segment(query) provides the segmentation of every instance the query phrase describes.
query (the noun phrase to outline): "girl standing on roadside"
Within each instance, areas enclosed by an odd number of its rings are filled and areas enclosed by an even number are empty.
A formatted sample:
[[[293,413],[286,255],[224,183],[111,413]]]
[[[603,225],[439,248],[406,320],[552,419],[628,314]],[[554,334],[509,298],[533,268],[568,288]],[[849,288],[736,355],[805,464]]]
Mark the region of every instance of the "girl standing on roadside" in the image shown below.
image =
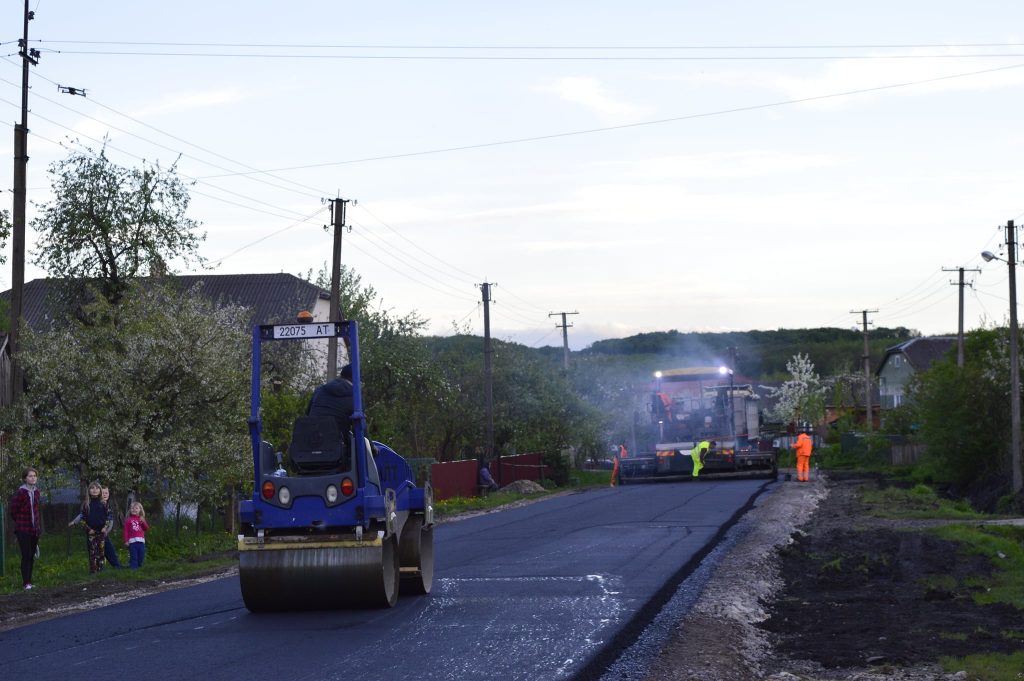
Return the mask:
[[[145,519],[145,513],[142,504],[136,501],[132,503],[129,509],[130,513],[124,524],[124,540],[129,550],[129,569],[137,569],[143,566],[145,555],[145,533],[150,528]]]
[[[84,523],[86,530],[90,573],[96,573],[102,570],[104,565],[104,547],[106,536],[104,529],[107,523],[108,510],[101,498],[101,484],[97,481],[92,481],[87,488],[87,496],[83,502],[81,509],[80,517],[73,520],[71,524],[78,522]]]
[[[38,541],[42,531],[40,500],[40,492],[37,488],[38,472],[32,466],[23,471],[23,483],[12,498],[9,511],[14,523],[14,529],[21,555],[21,570],[24,590],[33,589],[32,578],[34,562],[38,548]]]
[[[104,528],[104,553],[106,561],[114,568],[120,569],[122,566],[113,543],[109,536],[115,524],[120,523],[120,515],[117,506],[111,496],[109,487],[105,485],[101,485],[101,499],[107,508],[107,522]]]

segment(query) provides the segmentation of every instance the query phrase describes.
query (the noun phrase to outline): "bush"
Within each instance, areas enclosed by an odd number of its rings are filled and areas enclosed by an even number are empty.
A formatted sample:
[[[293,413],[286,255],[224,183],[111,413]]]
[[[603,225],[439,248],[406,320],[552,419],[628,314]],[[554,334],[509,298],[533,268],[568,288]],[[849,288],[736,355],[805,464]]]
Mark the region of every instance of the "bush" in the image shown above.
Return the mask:
[[[548,467],[544,478],[550,478],[557,486],[564,486],[568,484],[571,470],[567,457],[563,456],[560,451],[547,451],[542,456],[542,463]]]

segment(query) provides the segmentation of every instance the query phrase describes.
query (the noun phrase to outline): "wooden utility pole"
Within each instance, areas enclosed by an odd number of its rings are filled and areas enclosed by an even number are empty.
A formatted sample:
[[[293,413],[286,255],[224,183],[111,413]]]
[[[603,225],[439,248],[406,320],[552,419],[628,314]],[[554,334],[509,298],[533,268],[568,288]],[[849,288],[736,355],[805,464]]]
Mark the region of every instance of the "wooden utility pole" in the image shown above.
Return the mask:
[[[485,436],[485,458],[489,463],[493,460],[494,446],[493,397],[492,345],[490,331],[489,306],[491,299],[491,289],[492,284],[485,282],[480,285],[482,295],[484,318],[484,391],[486,419]],[[498,484],[500,484],[501,472],[500,462],[497,468]]]
[[[949,272],[955,271],[959,272],[959,282],[950,282],[950,284],[959,286],[958,323],[958,353],[957,358],[959,367],[963,368],[965,359],[964,354],[964,287],[973,285],[970,283],[965,283],[964,275],[965,271],[975,272],[980,273],[981,270],[976,268],[970,269],[966,269],[962,266],[957,268],[942,268],[942,271]]]
[[[39,51],[28,47],[28,22],[34,18],[34,12],[29,10],[29,0],[25,0],[24,7],[23,36],[19,41],[19,52],[22,62],[21,118],[15,126],[12,228],[12,279],[11,324],[9,339],[11,358],[11,371],[12,403],[19,399],[23,390],[23,373],[19,356],[20,346],[20,328],[23,321],[23,308],[25,265],[25,243],[27,188],[27,154],[29,66],[38,64]]]
[[[865,380],[864,384],[866,411],[866,427],[868,432],[873,431],[873,415],[872,410],[871,387],[870,352],[869,345],[868,328],[869,324],[867,316],[869,314],[878,312],[878,310],[865,310],[860,311],[850,310],[851,314],[862,314],[864,348],[863,357],[864,374]]]
[[[561,315],[562,325],[556,325],[556,328],[561,328],[563,333],[563,370],[567,372],[569,368],[569,360],[570,354],[567,337],[567,329],[573,325],[567,323],[566,319],[567,315],[573,315],[580,314],[576,311],[570,312],[555,312],[549,313],[548,317]]]
[[[333,231],[332,275],[330,295],[329,322],[338,322],[342,320],[340,300],[340,279],[342,236],[345,225],[346,206],[349,199],[330,199]],[[327,381],[333,380],[337,373],[338,350],[337,345],[337,337],[332,335],[328,341]]]

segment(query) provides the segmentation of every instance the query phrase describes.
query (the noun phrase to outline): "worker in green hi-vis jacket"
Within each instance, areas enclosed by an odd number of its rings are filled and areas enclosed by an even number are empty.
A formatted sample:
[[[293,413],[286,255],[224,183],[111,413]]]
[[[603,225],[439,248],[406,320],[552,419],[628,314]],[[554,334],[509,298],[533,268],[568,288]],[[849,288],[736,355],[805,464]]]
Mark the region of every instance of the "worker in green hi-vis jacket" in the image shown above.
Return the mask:
[[[691,451],[691,456],[693,463],[693,467],[692,476],[696,478],[699,474],[700,470],[704,467],[704,458],[709,450],[716,444],[714,441],[707,441],[705,440],[698,443]]]

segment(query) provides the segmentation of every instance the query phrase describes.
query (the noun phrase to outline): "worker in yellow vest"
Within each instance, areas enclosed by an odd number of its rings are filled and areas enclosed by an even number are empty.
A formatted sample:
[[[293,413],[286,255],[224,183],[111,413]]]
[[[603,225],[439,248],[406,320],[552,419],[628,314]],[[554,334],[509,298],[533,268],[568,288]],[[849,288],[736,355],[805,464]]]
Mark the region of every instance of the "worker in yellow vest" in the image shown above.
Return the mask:
[[[691,451],[691,456],[693,463],[692,477],[698,477],[700,471],[704,466],[704,459],[708,451],[716,444],[715,441],[710,441],[705,440],[698,443]]]

